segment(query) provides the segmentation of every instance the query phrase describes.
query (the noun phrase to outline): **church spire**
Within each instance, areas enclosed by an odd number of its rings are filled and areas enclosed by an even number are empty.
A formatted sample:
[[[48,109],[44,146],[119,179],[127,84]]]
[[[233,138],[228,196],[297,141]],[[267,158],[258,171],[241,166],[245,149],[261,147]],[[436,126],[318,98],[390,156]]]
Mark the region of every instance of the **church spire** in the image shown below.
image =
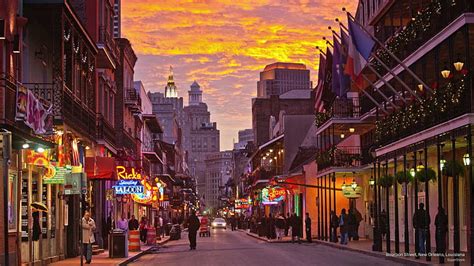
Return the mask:
[[[169,73],[168,80],[168,84],[174,84],[174,79],[173,68],[170,64]]]

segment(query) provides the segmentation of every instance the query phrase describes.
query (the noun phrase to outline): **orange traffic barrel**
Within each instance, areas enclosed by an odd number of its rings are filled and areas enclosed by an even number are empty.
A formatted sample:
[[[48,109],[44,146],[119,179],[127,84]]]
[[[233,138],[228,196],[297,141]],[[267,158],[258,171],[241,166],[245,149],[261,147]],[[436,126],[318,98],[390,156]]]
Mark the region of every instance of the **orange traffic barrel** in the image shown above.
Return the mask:
[[[155,245],[156,243],[156,229],[153,227],[149,227],[147,231],[147,245]]]
[[[128,250],[131,251],[140,251],[140,232],[137,230],[130,230],[129,233],[129,245]]]

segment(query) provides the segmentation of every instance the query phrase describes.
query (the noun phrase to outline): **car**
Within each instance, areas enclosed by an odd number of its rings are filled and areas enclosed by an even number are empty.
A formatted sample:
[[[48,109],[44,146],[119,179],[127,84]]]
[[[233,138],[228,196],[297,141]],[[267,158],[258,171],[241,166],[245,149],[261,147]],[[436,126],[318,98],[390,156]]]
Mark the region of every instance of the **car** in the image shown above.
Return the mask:
[[[222,228],[226,229],[226,225],[227,225],[225,220],[222,218],[216,218],[216,220],[215,218],[211,224],[212,229],[218,228]]]

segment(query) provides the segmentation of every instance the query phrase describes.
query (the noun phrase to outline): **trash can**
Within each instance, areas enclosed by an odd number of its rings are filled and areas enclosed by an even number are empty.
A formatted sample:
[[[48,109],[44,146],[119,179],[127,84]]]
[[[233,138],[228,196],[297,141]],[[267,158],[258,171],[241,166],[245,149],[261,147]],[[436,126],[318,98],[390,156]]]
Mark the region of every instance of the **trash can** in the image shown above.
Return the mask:
[[[112,258],[122,258],[126,257],[127,252],[126,251],[126,236],[125,232],[119,229],[114,229],[109,235],[109,257]]]
[[[156,229],[153,227],[149,227],[147,231],[147,245],[156,245]]]
[[[165,227],[165,235],[168,236],[169,236],[169,235],[172,225],[171,223],[167,223]]]

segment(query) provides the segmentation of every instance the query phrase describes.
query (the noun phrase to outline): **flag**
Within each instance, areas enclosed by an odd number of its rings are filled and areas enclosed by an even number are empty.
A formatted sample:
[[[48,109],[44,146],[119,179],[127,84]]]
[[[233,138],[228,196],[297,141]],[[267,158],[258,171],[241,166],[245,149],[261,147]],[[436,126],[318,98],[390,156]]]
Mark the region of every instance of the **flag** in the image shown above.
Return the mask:
[[[349,29],[348,48],[348,53],[347,60],[345,68],[345,73],[351,76],[354,81],[357,81],[361,72],[366,65],[372,51],[375,45],[374,40],[357,24],[348,16]]]
[[[322,53],[320,55],[318,71],[318,83],[315,89],[316,90],[315,103],[315,108],[316,112],[322,112],[323,108],[323,105],[321,101],[322,97],[322,93],[324,80],[325,78],[326,60]]]
[[[332,82],[332,91],[337,97],[341,97],[342,96],[341,89],[341,73],[341,64],[342,62],[340,61],[341,57],[341,52],[339,43],[335,36],[333,36],[333,42],[334,46],[333,51],[332,74],[333,75]]]
[[[336,96],[332,91],[332,81],[333,77],[332,75],[333,57],[331,51],[327,47],[326,54],[326,59],[325,76],[322,93],[322,100],[324,107],[324,109],[329,110]]]

